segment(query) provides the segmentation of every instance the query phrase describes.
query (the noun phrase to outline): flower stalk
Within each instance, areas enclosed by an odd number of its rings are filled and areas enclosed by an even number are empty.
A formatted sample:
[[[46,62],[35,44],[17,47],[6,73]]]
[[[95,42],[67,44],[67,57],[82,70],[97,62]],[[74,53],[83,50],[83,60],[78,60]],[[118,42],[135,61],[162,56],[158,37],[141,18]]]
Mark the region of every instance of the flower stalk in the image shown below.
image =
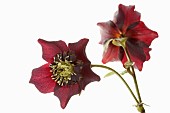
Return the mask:
[[[139,89],[137,80],[136,75],[134,68],[134,67],[132,64],[130,67],[130,70],[128,70],[127,68],[128,73],[129,72],[129,74],[131,74],[133,78],[135,86],[136,92],[137,92],[138,100],[139,101],[137,106],[136,106],[138,111],[142,113],[145,113],[145,109],[144,109],[141,97]],[[132,61],[128,52],[127,48],[124,46],[123,48],[125,52],[127,58],[127,62],[132,62]],[[131,71],[130,73],[129,71]]]
[[[139,102],[132,90],[128,84],[125,80],[121,75],[122,74],[120,74],[115,70],[107,66],[95,64],[96,65],[91,65],[91,67],[98,67],[107,69],[113,72],[117,75],[118,75],[118,76],[122,81],[125,85],[133,97],[137,104],[139,103]]]

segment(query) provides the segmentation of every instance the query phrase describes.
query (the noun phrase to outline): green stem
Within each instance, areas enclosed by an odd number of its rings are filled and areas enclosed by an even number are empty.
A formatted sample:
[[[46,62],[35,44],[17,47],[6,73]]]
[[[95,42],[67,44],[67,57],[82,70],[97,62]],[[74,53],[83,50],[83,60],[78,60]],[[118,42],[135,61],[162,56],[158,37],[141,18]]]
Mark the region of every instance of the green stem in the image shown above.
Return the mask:
[[[133,64],[131,67],[132,72],[133,76],[132,74],[134,80],[135,88],[138,96],[139,102],[140,104],[142,101],[142,99],[141,98],[139,89],[137,81],[135,72]],[[125,53],[128,61],[131,62],[132,62],[129,54],[127,49],[125,47],[124,49]]]
[[[145,113],[145,110],[142,103],[142,99],[141,98],[139,89],[137,80],[134,68],[133,64],[131,67],[130,65],[131,71],[132,72],[129,72],[133,77],[134,82],[136,91],[137,93],[139,102],[137,106],[138,111],[142,113]],[[127,58],[128,62],[132,62],[132,61],[129,54],[127,49],[125,48],[127,47],[123,47],[124,50]],[[130,70],[129,69],[129,71],[130,71]]]
[[[143,102],[142,101],[140,94],[140,93],[137,80],[136,77],[135,70],[134,72],[134,67],[132,65],[132,69],[133,77],[134,81],[137,94],[138,95],[139,103]]]
[[[138,100],[131,89],[127,83],[124,79],[118,72],[111,68],[103,65],[91,65],[91,67],[99,67],[107,69],[114,72],[114,73],[118,75],[120,79],[121,79],[128,89],[135,100],[137,104],[138,103],[140,102]]]

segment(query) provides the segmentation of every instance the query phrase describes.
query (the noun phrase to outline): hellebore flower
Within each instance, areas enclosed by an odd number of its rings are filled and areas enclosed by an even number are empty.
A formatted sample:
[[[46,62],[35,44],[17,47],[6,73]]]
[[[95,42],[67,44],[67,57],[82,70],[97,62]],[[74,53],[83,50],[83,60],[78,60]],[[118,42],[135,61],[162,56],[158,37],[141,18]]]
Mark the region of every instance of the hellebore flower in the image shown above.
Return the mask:
[[[135,7],[136,6],[125,6],[121,4],[119,5],[119,9],[115,14],[114,19],[107,22],[100,22],[96,24],[101,28],[100,33],[101,31],[101,39],[100,44],[102,44],[106,47],[103,53],[103,57],[102,61],[104,64],[111,61],[115,61],[120,60],[124,65],[127,61],[127,59],[124,50],[123,46],[119,43],[123,43],[127,50],[131,59],[135,64],[134,64],[136,68],[141,71],[143,66],[144,62],[149,60],[150,58],[149,52],[151,49],[149,47],[154,39],[158,37],[158,36],[157,32],[150,30],[152,29],[147,28],[144,22],[140,21],[140,13],[136,11],[134,11]]]
[[[86,85],[94,81],[99,81],[100,77],[94,73],[91,69],[91,63],[88,59],[85,52],[85,49],[88,42],[88,39],[82,39],[79,41],[75,43],[69,43],[67,47],[66,43],[63,41],[46,41],[42,39],[39,39],[38,41],[42,47],[43,54],[42,55],[43,59],[47,61],[49,63],[47,63],[42,66],[38,68],[33,69],[32,74],[30,81],[30,83],[34,84],[37,89],[42,93],[47,93],[54,92],[54,95],[58,97],[60,101],[61,106],[64,110],[69,100],[73,95],[80,94],[82,90],[84,90]]]

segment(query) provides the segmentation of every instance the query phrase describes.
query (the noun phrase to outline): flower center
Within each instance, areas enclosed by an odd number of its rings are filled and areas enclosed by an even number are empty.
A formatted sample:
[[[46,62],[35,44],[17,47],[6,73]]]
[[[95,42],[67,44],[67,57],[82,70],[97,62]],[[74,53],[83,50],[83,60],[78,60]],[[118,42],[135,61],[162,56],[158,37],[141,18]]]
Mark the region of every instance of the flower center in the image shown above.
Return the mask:
[[[65,52],[57,54],[54,58],[54,62],[48,66],[51,68],[52,76],[51,76],[53,80],[61,86],[69,84],[73,84],[77,82],[82,78],[80,73],[83,66],[83,62],[79,60],[77,60],[75,54],[72,52]]]

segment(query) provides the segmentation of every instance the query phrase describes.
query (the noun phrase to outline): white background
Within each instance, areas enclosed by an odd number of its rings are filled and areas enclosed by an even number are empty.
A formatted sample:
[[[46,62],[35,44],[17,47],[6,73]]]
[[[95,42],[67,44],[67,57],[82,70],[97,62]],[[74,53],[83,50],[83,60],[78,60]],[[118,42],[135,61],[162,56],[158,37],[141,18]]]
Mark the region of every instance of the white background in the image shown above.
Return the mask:
[[[94,68],[94,71],[101,76],[101,81],[89,84],[80,96],[76,95],[71,98],[66,108],[63,110],[60,106],[59,99],[52,94],[42,94],[31,84],[29,84],[32,69],[40,66],[45,63],[41,56],[42,54],[41,47],[37,42],[38,37],[47,40],[63,40],[67,42],[76,42],[80,39],[85,37],[90,39],[89,43],[86,49],[88,58],[94,63],[101,64],[103,47],[97,43],[100,41],[100,36],[99,29],[96,24],[98,22],[112,20],[114,12],[118,10],[118,4],[131,5],[135,5],[137,10],[142,14],[141,20],[151,29],[157,31],[159,35],[159,38],[155,39],[151,45],[152,51],[150,52],[151,58],[149,62],[145,62],[142,72],[137,71],[137,77],[143,102],[150,105],[150,107],[145,106],[146,113],[165,113],[169,112],[169,100],[170,102],[169,91],[169,65],[170,61],[169,48],[169,19],[170,21],[169,12],[170,8],[167,0],[89,0],[0,0],[0,78],[0,113],[92,113],[90,112],[101,113],[137,113],[136,109],[134,106],[135,102],[130,94],[120,79],[116,76],[105,78],[102,77],[108,72],[103,69]],[[113,67],[118,70],[122,70],[121,63],[119,62],[106,64]],[[133,88],[133,79],[128,75],[124,76]]]

